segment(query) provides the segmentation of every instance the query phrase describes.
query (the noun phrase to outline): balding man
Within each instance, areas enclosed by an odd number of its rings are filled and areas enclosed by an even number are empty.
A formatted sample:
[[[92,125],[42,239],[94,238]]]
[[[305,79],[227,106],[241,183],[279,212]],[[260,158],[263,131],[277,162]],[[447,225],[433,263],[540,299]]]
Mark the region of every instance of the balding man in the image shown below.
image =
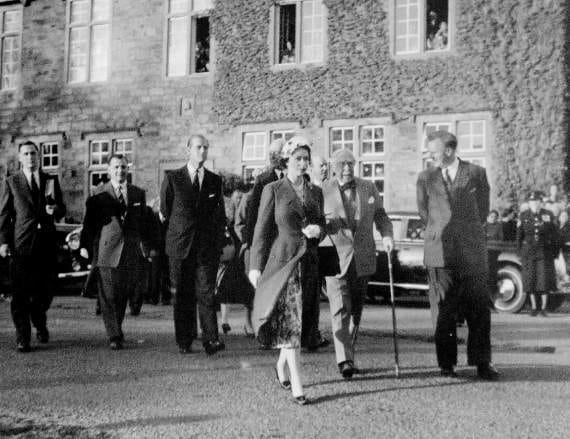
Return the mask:
[[[218,267],[224,230],[225,218],[221,178],[203,167],[207,158],[209,143],[203,135],[194,135],[188,140],[187,147],[189,158],[187,165],[166,174],[161,190],[161,205],[160,210],[166,224],[165,250],[169,260],[172,297],[174,304],[175,337],[180,353],[185,354],[190,353],[193,340],[197,337],[196,312],[198,311],[204,350],[210,355],[226,347],[219,339],[214,292],[215,280]]]
[[[393,234],[392,225],[382,206],[380,195],[372,182],[354,177],[355,158],[349,150],[343,149],[332,154],[332,165],[336,177],[323,183],[324,209],[326,221],[326,230],[335,245],[339,257],[340,273],[333,277],[326,277],[327,293],[329,300],[337,365],[344,379],[351,379],[354,373],[354,345],[362,313],[364,296],[366,291],[369,276],[376,272],[376,252],[373,233],[374,223],[383,238],[384,249],[389,252],[393,247]]]
[[[322,187],[323,183],[328,177],[328,166],[327,161],[322,157],[316,155],[312,157],[311,164],[311,182],[317,186]]]

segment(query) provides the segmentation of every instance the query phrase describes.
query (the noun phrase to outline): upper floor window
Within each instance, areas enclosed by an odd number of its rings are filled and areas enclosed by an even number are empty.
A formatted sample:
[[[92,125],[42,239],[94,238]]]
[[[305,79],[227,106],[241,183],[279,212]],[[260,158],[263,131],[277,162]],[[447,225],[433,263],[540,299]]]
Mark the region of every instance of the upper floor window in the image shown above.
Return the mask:
[[[167,76],[181,76],[199,73],[206,73],[211,71],[211,46],[209,13],[213,6],[213,0],[168,0],[167,27],[167,62],[166,72]]]
[[[47,170],[54,169],[58,168],[59,164],[59,142],[48,141],[40,144],[41,157],[42,169]]]
[[[104,81],[108,79],[109,69],[110,40],[111,28],[111,0],[69,0],[68,27],[68,40],[69,44],[68,59],[68,81],[72,83]]]
[[[450,0],[394,0],[394,9],[395,13],[394,22],[395,31],[394,36],[394,54],[399,55],[406,55],[449,50],[451,41],[450,28],[450,19],[453,15],[450,10]]]
[[[284,0],[278,2],[275,8],[274,53],[273,64],[294,64],[323,62],[325,57],[326,33],[326,11],[322,0]]]
[[[3,90],[13,89],[17,87],[18,79],[20,72],[21,48],[22,18],[22,14],[20,9],[9,9],[0,8],[0,89]]]
[[[362,178],[373,182],[383,201],[385,194],[385,168],[386,164],[385,147],[385,125],[377,123],[368,123],[378,121],[356,120],[350,121],[326,122],[328,138],[328,149],[331,156],[336,151],[344,148],[352,151],[356,159],[355,174]]]

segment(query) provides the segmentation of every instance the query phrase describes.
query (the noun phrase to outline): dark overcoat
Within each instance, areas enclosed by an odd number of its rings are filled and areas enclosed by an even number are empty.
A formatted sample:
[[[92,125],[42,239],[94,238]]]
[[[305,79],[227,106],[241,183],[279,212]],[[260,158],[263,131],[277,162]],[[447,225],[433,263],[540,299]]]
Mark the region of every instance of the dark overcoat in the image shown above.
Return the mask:
[[[283,290],[292,272],[302,257],[308,255],[310,263],[306,264],[307,270],[300,276],[318,276],[318,255],[317,251],[319,239],[308,240],[301,231],[307,224],[319,224],[324,231],[323,197],[321,189],[312,183],[307,183],[306,199],[304,208],[288,178],[284,178],[267,185],[263,190],[250,254],[250,270],[260,270],[262,274],[255,295],[252,319],[256,334],[272,314],[279,295]]]

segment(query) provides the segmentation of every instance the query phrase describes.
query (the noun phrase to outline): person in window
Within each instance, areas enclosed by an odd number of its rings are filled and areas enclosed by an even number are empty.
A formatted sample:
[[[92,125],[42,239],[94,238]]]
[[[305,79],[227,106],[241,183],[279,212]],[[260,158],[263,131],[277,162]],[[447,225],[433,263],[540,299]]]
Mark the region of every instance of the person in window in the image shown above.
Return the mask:
[[[295,52],[292,44],[290,41],[286,41],[285,48],[282,49],[281,58],[280,63],[284,64],[285,63],[294,63],[295,61]]]
[[[517,233],[517,241],[522,261],[523,277],[523,284],[531,299],[531,316],[541,315],[545,317],[548,298],[548,294],[556,289],[556,277],[554,261],[560,251],[558,232],[553,213],[542,207],[542,201],[543,193],[539,191],[532,191],[528,198],[529,209],[521,213]],[[541,299],[539,310],[537,300],[539,295]]]
[[[438,15],[436,11],[430,10],[428,14],[426,26],[426,46],[428,50],[433,50],[433,41],[437,32],[440,28],[440,20]]]
[[[442,50],[447,48],[448,40],[448,25],[444,20],[440,25],[439,29],[434,36],[431,42],[431,49],[436,50]]]
[[[197,41],[196,46],[196,73],[204,73],[209,71],[209,43],[206,39],[206,41]]]
[[[281,348],[276,367],[277,380],[282,388],[292,390],[294,401],[303,406],[309,401],[304,395],[302,382],[300,361],[304,295],[318,295],[319,278],[318,273],[318,245],[324,234],[323,194],[320,188],[310,182],[304,177],[309,167],[311,150],[307,139],[296,135],[285,144],[283,151],[287,172],[285,178],[266,185],[263,191],[251,249],[249,279],[257,289],[254,297],[253,322],[256,333],[261,343]]]

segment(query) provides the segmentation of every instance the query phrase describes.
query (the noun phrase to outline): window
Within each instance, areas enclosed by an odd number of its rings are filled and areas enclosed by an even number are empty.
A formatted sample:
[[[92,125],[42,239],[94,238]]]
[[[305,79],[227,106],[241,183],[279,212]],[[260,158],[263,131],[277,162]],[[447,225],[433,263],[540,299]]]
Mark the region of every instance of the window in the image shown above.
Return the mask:
[[[369,120],[349,120],[337,122],[324,122],[328,132],[328,146],[330,155],[339,150],[345,148],[353,152],[357,162],[355,166],[355,174],[362,178],[373,182],[383,201],[385,192],[386,140],[386,127],[380,123],[369,123],[379,121]]]
[[[325,57],[326,31],[326,11],[322,0],[291,0],[278,2],[275,8],[275,13],[274,64],[291,64],[323,62]]]
[[[68,55],[68,79],[69,83],[93,82],[99,82],[108,80],[111,25],[111,0],[69,0],[68,42],[69,46]]]
[[[213,8],[213,0],[168,0],[167,27],[167,50],[166,73],[168,77],[182,76],[199,73],[206,73],[211,71],[211,51],[209,11]]]
[[[108,181],[107,168],[111,155],[116,154],[122,154],[127,160],[129,167],[127,179],[130,183],[132,180],[132,169],[134,149],[134,140],[130,138],[102,139],[95,138],[89,142],[89,188],[90,194],[99,185]]]
[[[451,41],[450,29],[452,24],[449,19],[454,16],[451,10],[453,3],[448,0],[394,0],[394,54],[399,55],[404,55],[446,51],[450,49]]]
[[[438,130],[448,131],[456,135],[458,142],[457,152],[461,159],[477,164],[481,166],[485,166],[485,157],[488,149],[487,142],[487,130],[488,118],[483,114],[476,114],[472,115],[466,114],[465,115],[433,116],[428,118],[443,119],[440,121],[422,121],[422,146],[423,168],[430,166],[431,160],[424,155],[427,150],[427,135]]]
[[[22,14],[20,9],[5,9],[0,7],[0,90],[16,89],[20,71],[22,20]]]
[[[271,132],[271,139],[272,141],[280,139],[287,141],[293,137],[294,135],[294,131],[290,130],[277,130]]]
[[[244,133],[243,137],[242,160],[246,161],[265,160],[266,138],[266,132],[250,132],[248,133]]]
[[[56,169],[59,165],[59,142],[45,142],[40,144],[41,157],[42,169],[47,170],[52,169]]]

